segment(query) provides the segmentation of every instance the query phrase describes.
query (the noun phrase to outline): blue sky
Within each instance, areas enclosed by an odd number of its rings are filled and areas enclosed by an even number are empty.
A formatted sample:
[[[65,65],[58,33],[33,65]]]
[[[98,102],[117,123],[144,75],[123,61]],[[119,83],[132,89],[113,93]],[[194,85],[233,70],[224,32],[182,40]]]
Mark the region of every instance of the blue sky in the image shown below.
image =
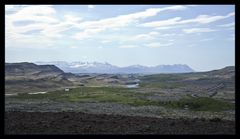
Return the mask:
[[[74,61],[103,62],[107,62],[119,66],[138,65],[153,66],[163,64],[186,64],[198,71],[204,71],[216,69],[235,64],[235,9],[234,5],[5,5],[5,56],[6,62],[21,62],[26,61],[30,62],[41,61],[66,61],[70,62]]]

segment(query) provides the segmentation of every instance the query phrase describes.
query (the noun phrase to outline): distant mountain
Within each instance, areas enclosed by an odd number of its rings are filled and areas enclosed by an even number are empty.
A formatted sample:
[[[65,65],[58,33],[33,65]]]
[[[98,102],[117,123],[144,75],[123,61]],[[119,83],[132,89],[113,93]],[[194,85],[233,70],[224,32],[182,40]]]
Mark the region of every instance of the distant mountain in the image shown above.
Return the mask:
[[[35,63],[40,65],[51,64],[56,66],[63,70],[64,72],[79,73],[111,73],[109,74],[118,73],[123,73],[127,74],[134,73],[151,74],[160,73],[179,73],[194,72],[193,68],[192,70],[188,65],[179,64],[169,65],[160,65],[151,67],[139,65],[135,65],[124,67],[120,67],[112,65],[108,63],[90,62],[73,62],[69,63],[62,61],[55,61],[51,62],[35,62]]]
[[[53,76],[64,73],[62,70],[57,67],[53,65],[37,65],[33,63],[23,62],[21,63],[5,63],[5,74],[8,75],[16,75],[20,76],[21,75],[44,75],[48,74],[52,76]]]
[[[65,86],[70,86],[74,84],[68,79],[72,76],[68,74],[63,72],[62,70],[57,67],[53,65],[38,65],[31,63],[24,62],[22,63],[5,63],[5,88],[7,93],[18,92],[28,92],[40,90],[46,90],[60,87]]]

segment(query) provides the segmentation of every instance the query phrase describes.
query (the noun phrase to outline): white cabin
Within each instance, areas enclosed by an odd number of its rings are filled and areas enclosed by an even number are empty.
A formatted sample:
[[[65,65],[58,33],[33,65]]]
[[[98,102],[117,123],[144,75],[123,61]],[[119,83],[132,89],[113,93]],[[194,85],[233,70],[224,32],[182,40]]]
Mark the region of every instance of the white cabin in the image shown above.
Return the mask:
[[[65,88],[65,90],[67,93],[70,89],[69,88]]]

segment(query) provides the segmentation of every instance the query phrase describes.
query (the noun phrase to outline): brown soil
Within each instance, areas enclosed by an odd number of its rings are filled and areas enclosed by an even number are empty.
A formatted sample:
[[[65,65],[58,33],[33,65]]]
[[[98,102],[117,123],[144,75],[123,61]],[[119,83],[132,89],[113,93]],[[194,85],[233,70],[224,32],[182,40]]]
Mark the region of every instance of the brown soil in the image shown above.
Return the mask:
[[[5,134],[235,134],[235,121],[225,121],[218,119],[209,120],[199,119],[165,119],[145,117],[129,116],[112,115],[98,114],[99,115],[74,112],[11,112],[5,112]]]

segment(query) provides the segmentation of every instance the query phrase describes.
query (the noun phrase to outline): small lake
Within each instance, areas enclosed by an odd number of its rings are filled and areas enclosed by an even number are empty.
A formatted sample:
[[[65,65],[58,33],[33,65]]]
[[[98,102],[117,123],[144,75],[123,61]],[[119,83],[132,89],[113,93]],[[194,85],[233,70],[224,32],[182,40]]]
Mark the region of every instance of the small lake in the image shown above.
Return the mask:
[[[5,96],[14,96],[18,94],[16,94],[5,94]]]
[[[44,94],[48,92],[35,92],[33,93],[27,93],[30,94]]]
[[[125,86],[128,88],[138,88],[139,86],[139,84],[129,84]]]

